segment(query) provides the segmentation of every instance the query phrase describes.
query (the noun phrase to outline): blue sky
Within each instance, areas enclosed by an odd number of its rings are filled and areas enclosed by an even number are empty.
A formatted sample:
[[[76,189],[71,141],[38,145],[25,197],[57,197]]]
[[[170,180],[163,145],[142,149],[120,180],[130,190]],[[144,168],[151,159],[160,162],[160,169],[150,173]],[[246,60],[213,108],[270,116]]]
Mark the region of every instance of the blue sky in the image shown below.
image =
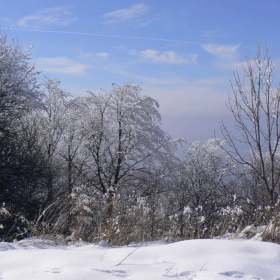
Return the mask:
[[[21,42],[22,46],[33,45],[33,57],[36,67],[49,77],[55,77],[62,81],[62,87],[68,90],[75,96],[84,94],[88,89],[97,93],[100,87],[109,91],[111,82],[122,84],[127,81],[134,83],[142,83],[143,94],[151,96],[159,101],[163,128],[174,137],[184,137],[190,141],[199,140],[203,142],[213,136],[213,130],[219,130],[221,119],[231,122],[225,104],[228,96],[231,92],[230,82],[233,78],[232,70],[241,69],[248,51],[253,58],[259,41],[264,45],[272,45],[272,52],[276,65],[280,66],[280,45],[279,28],[280,0],[211,0],[206,1],[192,0],[165,0],[143,1],[113,0],[94,1],[84,0],[54,1],[10,0],[0,7],[0,29]]]

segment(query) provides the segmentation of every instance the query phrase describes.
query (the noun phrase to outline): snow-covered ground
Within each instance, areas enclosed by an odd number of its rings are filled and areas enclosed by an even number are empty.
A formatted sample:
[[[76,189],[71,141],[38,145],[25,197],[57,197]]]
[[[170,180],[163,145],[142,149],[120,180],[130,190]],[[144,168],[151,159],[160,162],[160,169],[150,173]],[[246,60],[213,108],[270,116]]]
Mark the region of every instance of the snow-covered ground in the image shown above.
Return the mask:
[[[191,240],[174,243],[156,242],[132,246],[110,247],[105,242],[98,245],[92,245],[82,244],[74,246],[55,246],[48,242],[33,238],[14,243],[0,242],[0,279],[7,280],[36,280],[51,279],[82,280],[133,279],[137,280],[178,279],[212,279],[216,280],[245,279],[267,279],[280,280],[280,245],[258,241],[244,240]]]

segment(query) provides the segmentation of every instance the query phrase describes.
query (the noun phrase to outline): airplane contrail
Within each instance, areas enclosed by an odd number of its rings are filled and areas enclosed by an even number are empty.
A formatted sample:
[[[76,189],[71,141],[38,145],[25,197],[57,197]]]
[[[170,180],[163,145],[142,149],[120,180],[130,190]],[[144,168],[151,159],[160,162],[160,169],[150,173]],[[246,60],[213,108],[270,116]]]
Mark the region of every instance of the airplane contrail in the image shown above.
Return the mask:
[[[64,31],[44,30],[31,29],[15,28],[4,28],[2,27],[1,29],[11,30],[18,31],[37,32],[42,33],[50,33],[65,34],[78,35],[91,36],[102,37],[117,38],[130,39],[141,40],[158,41],[171,42],[189,44],[202,45],[207,44],[209,43],[200,42],[188,41],[184,40],[170,39],[161,38],[143,37],[132,36],[116,35],[106,34],[90,33],[82,32]],[[240,48],[251,49],[256,49],[254,48],[241,46]]]
[[[90,33],[80,32],[64,31],[44,30],[31,29],[13,28],[1,28],[3,29],[19,31],[37,32],[44,33],[49,33],[68,34],[76,35],[95,36],[102,37],[121,38],[131,39],[148,40],[160,41],[173,42],[183,43],[192,44],[205,44],[203,43],[196,42],[181,40],[168,39],[160,38],[140,37],[134,36],[114,35],[106,34]]]

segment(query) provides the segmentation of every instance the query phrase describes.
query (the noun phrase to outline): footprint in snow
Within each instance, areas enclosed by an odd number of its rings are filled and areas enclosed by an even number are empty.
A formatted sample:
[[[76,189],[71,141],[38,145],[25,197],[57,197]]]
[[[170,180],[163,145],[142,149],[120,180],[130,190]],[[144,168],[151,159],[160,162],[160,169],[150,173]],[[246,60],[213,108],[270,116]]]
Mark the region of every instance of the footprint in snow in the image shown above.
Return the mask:
[[[61,271],[61,269],[59,268],[54,268],[48,271],[44,271],[46,272],[53,273],[60,273]]]
[[[254,280],[261,280],[261,278],[256,277],[245,274],[243,272],[235,271],[229,271],[220,273],[219,274],[227,276],[231,278],[241,279]]]
[[[193,280],[196,275],[194,272],[190,271],[182,271],[180,272],[179,272],[167,274],[163,275],[166,277],[174,278],[178,279]]]
[[[124,270],[104,270],[96,269],[94,270],[99,271],[105,273],[110,274],[114,276],[121,277],[127,277],[131,274]]]

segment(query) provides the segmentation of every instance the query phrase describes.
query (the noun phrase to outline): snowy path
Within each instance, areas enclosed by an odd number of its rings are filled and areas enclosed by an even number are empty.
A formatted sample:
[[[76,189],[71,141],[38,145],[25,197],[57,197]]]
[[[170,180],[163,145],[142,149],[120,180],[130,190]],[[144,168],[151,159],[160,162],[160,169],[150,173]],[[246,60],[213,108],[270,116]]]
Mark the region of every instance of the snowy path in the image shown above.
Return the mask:
[[[97,245],[75,246],[53,246],[45,244],[38,240],[27,240],[11,244],[0,242],[0,280],[33,280],[43,279],[91,280],[124,279],[146,280],[169,279],[186,279],[190,280],[199,279],[232,280],[237,279],[280,280],[280,246],[276,244],[254,241],[235,240],[231,241],[225,240],[196,240],[184,241],[170,244],[159,242],[138,246],[112,247]]]

